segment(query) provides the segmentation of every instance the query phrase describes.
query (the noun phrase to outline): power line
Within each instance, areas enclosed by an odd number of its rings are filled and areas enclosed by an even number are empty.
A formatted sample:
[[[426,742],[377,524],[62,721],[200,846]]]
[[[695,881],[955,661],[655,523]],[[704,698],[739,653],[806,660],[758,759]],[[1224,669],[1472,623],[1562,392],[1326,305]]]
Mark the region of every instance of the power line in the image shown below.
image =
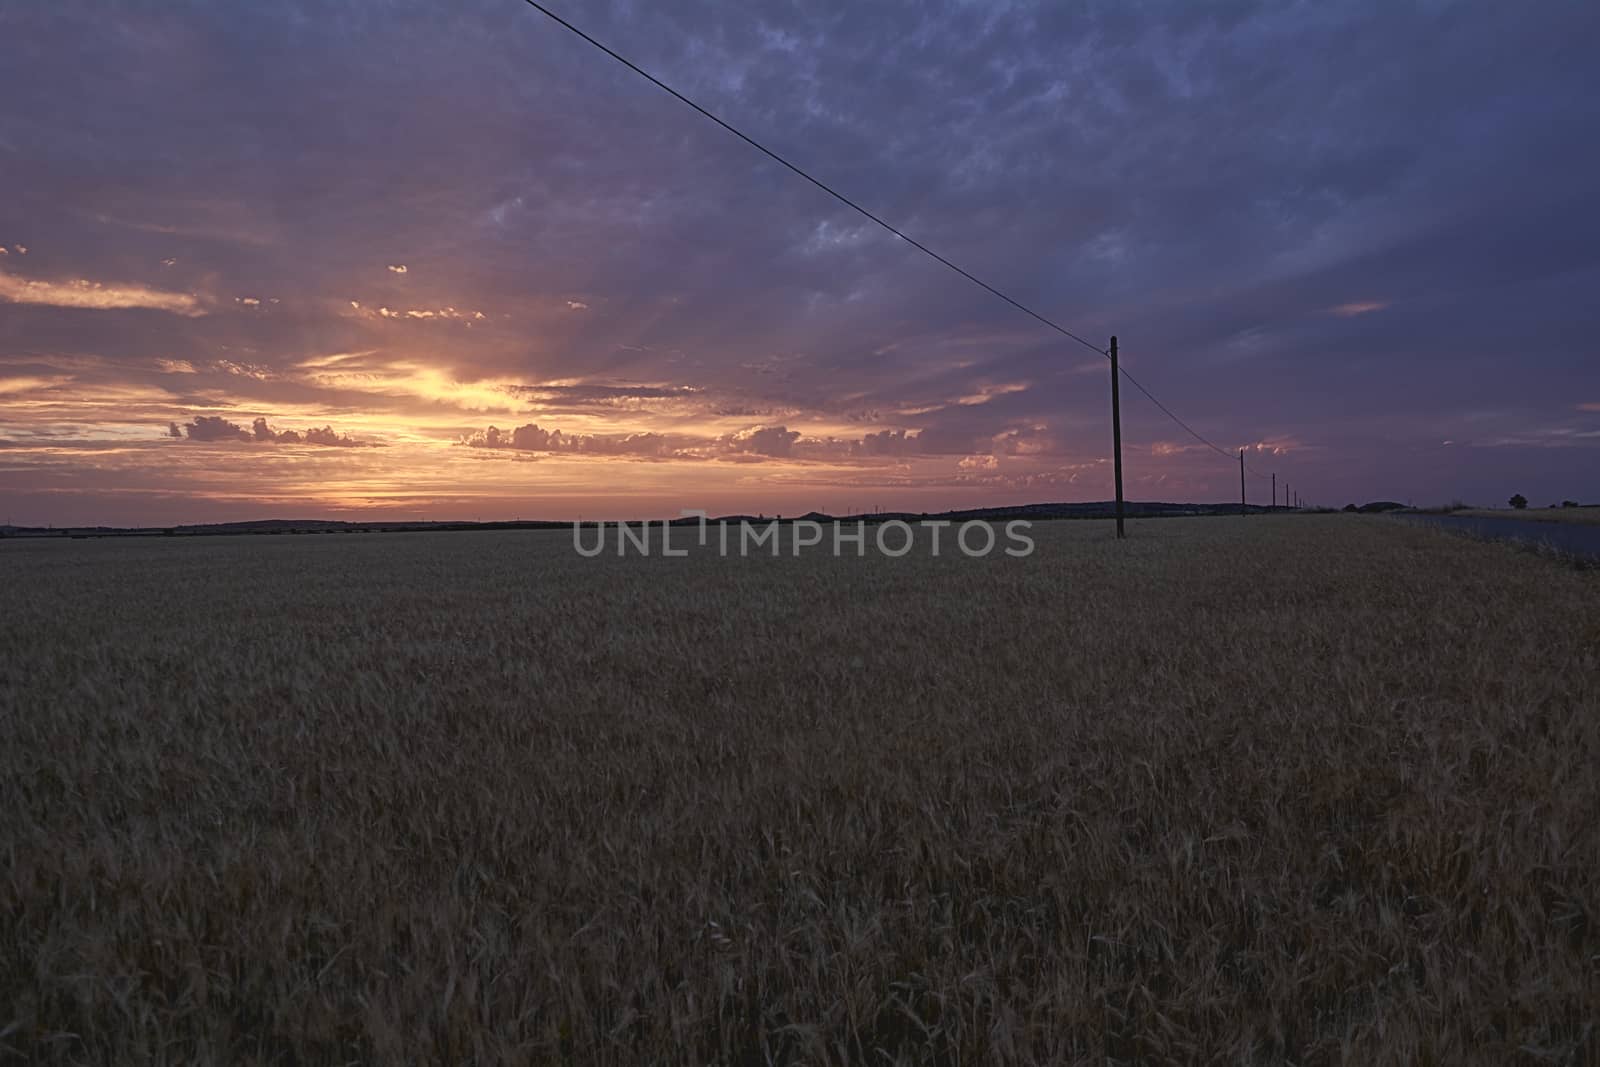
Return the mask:
[[[523,0],[529,6],[776,162],[931,258],[1046,326],[1109,359],[1109,352],[994,287],[907,234],[718,116],[535,0]],[[1158,399],[1125,369],[1121,367],[1121,374],[1176,424],[1212,451],[1233,461],[1236,457],[1198,433]]]
[[[1122,375],[1173,421],[1193,437],[1212,450],[1232,461],[1236,458],[1232,453],[1222,449],[1197,432],[1162,403],[1147,389],[1132,376],[1126,369],[1121,369]]]
[[[1047,326],[1105,357],[1105,350],[995,288],[910,236],[727,122],[566,20],[535,0],[524,0],[527,4],[710,120],[802,178],[935,260]]]

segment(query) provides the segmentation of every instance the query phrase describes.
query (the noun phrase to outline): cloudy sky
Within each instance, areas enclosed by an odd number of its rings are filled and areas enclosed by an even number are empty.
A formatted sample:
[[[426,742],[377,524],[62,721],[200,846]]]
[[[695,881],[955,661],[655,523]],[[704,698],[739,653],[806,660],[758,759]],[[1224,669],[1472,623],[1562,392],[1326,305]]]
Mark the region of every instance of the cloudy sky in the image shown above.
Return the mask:
[[[1107,362],[920,255],[516,0],[59,2],[0,7],[0,523],[159,523],[264,517],[629,517],[695,507],[784,513],[1102,499],[1110,495]],[[1600,97],[1591,68],[1600,7],[1589,2],[1027,3],[999,0],[548,0],[560,14],[974,273],[1100,345],[1117,333],[1125,367],[1197,432],[1320,502],[1600,498]],[[1123,388],[1128,494],[1137,500],[1235,499],[1238,465],[1199,444],[1133,388]]]

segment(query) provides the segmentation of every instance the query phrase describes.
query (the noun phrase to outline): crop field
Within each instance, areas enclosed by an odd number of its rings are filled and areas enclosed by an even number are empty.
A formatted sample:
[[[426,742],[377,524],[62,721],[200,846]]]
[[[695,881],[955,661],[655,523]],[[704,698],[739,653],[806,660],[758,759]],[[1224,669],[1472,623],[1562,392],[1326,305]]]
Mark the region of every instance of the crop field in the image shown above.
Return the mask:
[[[1031,557],[929,556],[579,557],[569,531],[8,541],[0,556],[0,1054],[59,1063],[1297,1063],[1592,1063],[1600,1045],[1600,572],[1374,517],[1331,515],[1144,520],[1119,545],[1104,522],[1037,523]]]

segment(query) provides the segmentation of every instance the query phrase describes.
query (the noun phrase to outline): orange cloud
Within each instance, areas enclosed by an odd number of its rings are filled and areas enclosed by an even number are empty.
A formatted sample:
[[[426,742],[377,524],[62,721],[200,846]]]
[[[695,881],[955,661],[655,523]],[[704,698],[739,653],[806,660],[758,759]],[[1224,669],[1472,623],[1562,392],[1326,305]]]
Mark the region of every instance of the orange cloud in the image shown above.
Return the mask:
[[[1300,442],[1292,436],[1279,436],[1244,445],[1245,450],[1260,454],[1281,455],[1294,451],[1302,447]]]
[[[308,358],[297,363],[295,378],[324,389],[348,389],[385,397],[413,397],[431,404],[444,405],[462,410],[493,412],[511,411],[520,405],[512,390],[520,384],[516,379],[502,378],[463,382],[444,369],[416,360],[387,358],[375,349]]]
[[[0,377],[0,395],[28,393],[49,388],[72,381],[70,376],[41,377],[33,376],[22,376],[20,377]]]
[[[960,397],[956,402],[962,406],[975,406],[984,404],[997,397],[1024,391],[1029,388],[1029,383],[1023,382],[986,385],[980,386],[975,393]]]
[[[1342,317],[1352,317],[1382,310],[1390,306],[1389,302],[1371,301],[1352,302],[1339,305],[1329,309],[1330,313]]]
[[[350,300],[349,304],[357,316],[371,319],[402,320],[462,321],[469,327],[475,323],[485,321],[487,317],[481,310],[461,309],[451,306],[435,309],[420,308],[398,309],[382,306],[375,309],[363,307],[358,301]]]
[[[0,272],[0,298],[13,302],[75,308],[108,309],[141,308],[164,311],[189,317],[197,317],[207,313],[195,294],[164,291],[136,285],[108,285],[82,279],[63,282],[31,281]]]

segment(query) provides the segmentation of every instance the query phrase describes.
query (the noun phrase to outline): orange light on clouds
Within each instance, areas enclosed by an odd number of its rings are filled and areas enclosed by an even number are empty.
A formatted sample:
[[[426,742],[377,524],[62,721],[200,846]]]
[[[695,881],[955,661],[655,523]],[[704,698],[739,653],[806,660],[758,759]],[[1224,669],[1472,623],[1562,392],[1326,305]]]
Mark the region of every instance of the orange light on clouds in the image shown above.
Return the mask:
[[[1383,310],[1391,306],[1388,302],[1372,301],[1343,303],[1328,310],[1333,314],[1340,317],[1354,317]]]
[[[0,298],[15,303],[44,305],[69,308],[108,309],[141,308],[163,311],[193,317],[206,314],[206,309],[200,298],[193,294],[160,290],[138,285],[104,284],[84,279],[76,279],[63,282],[28,280],[0,271]]]

